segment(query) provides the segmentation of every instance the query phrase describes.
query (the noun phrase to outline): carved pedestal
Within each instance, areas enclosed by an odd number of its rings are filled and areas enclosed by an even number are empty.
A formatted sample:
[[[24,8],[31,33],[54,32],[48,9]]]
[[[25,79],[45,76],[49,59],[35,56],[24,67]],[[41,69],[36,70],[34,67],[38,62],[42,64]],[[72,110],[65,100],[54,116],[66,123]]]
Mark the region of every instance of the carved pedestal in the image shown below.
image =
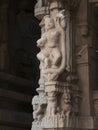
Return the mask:
[[[49,82],[45,84],[45,91],[47,95],[47,106],[45,115],[43,119],[42,120],[41,127],[44,128],[60,128],[67,127],[69,124],[69,120],[71,119],[69,119],[71,115],[70,116],[71,112],[71,107],[70,92],[70,85],[69,87],[67,83],[53,82]]]

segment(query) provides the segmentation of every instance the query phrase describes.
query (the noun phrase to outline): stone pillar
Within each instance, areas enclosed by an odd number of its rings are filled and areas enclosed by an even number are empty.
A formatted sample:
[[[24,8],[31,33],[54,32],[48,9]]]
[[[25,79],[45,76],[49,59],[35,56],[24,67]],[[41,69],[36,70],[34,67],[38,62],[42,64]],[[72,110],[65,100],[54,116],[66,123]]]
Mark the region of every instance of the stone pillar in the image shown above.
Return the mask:
[[[37,41],[37,45],[40,49],[40,51],[37,55],[37,57],[40,62],[40,72],[39,87],[37,90],[39,94],[39,95],[35,96],[32,101],[33,109],[34,109],[33,116],[34,120],[32,124],[32,130],[43,129],[51,129],[69,127],[75,128],[76,126],[76,118],[78,114],[79,105],[80,97],[79,92],[79,88],[77,84],[77,76],[73,75],[72,72],[73,68],[72,63],[72,56],[71,35],[72,31],[71,26],[71,9],[73,10],[74,5],[80,2],[76,0],[72,0],[70,3],[69,0],[64,2],[59,0],[48,0],[49,4],[47,4],[49,9],[49,14],[42,17],[42,20],[40,24],[42,32],[41,34],[41,38]],[[42,0],[38,0],[37,6],[40,2],[44,3],[46,1]],[[40,11],[37,15],[37,17],[40,16]]]
[[[8,66],[8,25],[7,27],[8,21],[8,1],[2,1],[0,7],[0,70],[4,71],[7,70]]]
[[[81,2],[76,16],[75,27],[76,32],[75,35],[75,40],[76,54],[77,70],[79,78],[79,86],[81,87],[82,93],[82,97],[80,110],[80,114],[78,120],[78,127],[83,128],[93,128],[94,126],[94,122],[93,118],[94,114],[93,105],[93,88],[91,76],[92,74],[90,56],[92,55],[90,51],[92,47],[92,40],[91,27],[89,25],[89,18],[91,14],[89,16],[89,11],[88,0],[81,0]]]

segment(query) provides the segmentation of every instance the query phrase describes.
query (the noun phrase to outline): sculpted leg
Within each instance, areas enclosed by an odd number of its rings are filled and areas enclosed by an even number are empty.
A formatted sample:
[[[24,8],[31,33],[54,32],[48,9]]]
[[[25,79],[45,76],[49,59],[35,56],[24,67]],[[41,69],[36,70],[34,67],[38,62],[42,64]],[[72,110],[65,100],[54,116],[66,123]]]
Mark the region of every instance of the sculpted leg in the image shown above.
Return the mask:
[[[51,56],[52,64],[52,68],[57,68],[57,67],[59,63],[61,58],[61,54],[59,49],[58,48],[54,48],[52,53]]]

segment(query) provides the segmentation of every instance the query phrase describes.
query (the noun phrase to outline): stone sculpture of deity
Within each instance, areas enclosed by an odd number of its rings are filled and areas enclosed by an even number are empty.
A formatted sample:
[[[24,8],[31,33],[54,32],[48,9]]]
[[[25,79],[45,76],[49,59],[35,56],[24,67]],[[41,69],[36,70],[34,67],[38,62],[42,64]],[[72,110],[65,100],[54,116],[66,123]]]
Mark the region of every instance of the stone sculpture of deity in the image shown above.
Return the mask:
[[[58,77],[60,73],[61,73],[69,66],[67,61],[69,60],[69,54],[67,53],[69,48],[69,46],[67,46],[68,48],[66,48],[66,43],[65,37],[66,37],[65,31],[67,27],[67,25],[64,14],[65,10],[61,10],[63,11],[60,11],[58,15],[57,15],[55,19],[50,17],[49,15],[45,16],[44,19],[44,31],[41,37],[37,42],[37,46],[42,50],[37,54],[37,58],[39,59],[40,63],[40,68],[46,81],[52,81],[57,80]]]
[[[56,29],[55,26],[54,19],[53,19],[48,16],[46,16],[45,21],[45,32],[42,36],[41,39],[40,39],[36,42],[38,43],[37,46],[40,47],[41,51],[37,56],[40,61],[41,62],[45,63],[43,65],[44,69],[51,68],[55,68],[53,69],[57,68],[59,61],[60,61],[61,55],[58,43],[60,33],[59,35],[59,33]]]

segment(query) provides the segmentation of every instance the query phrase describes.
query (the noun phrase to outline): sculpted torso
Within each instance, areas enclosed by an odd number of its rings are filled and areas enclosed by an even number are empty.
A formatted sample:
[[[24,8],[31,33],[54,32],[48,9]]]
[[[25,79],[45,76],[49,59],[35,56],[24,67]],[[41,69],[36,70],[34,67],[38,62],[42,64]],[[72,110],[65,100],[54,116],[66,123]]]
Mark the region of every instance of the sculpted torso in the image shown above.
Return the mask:
[[[43,74],[42,74],[45,80],[45,81],[49,81],[56,80],[61,73],[65,70],[67,65],[67,61],[69,61],[69,54],[68,56],[67,51],[68,47],[65,52],[65,49],[67,46],[65,38],[65,30],[67,26],[64,15],[64,11],[63,11],[59,13],[55,19],[50,17],[50,15],[45,16],[44,19],[44,32],[41,37],[38,41],[37,43],[39,44],[38,47],[42,50],[38,53],[37,57],[40,61],[40,65],[41,65],[40,69]],[[68,37],[67,38],[68,40]]]
[[[49,48],[53,48],[58,47],[59,36],[59,32],[58,32],[54,29],[52,29],[48,31],[47,34],[47,45]]]
[[[46,45],[47,51],[48,51],[50,55],[49,58],[51,62],[51,68],[57,68],[59,62],[61,57],[61,53],[59,47],[59,36],[60,36],[58,31],[54,28],[50,29],[47,33],[47,47]]]
[[[41,39],[40,39],[37,41],[38,45],[39,48],[40,46],[41,51],[37,56],[40,61],[43,62],[43,67],[46,68],[57,68],[58,62],[59,62],[61,57],[61,53],[59,47],[59,40],[60,34],[58,30],[56,29],[55,25],[54,20],[48,17],[45,19],[45,32],[42,36]]]

